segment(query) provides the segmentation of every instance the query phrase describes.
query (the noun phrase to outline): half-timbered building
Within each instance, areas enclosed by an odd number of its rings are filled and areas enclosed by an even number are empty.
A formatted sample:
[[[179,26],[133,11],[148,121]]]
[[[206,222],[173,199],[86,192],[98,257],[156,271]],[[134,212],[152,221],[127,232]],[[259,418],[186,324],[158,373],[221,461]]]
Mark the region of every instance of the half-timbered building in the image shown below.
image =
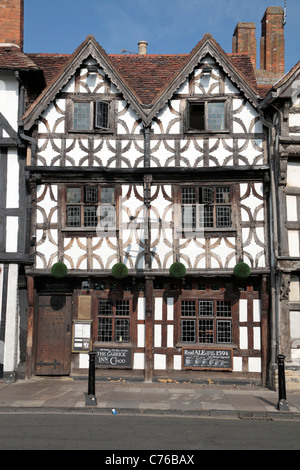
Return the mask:
[[[31,252],[35,262],[27,271],[30,307],[27,352],[27,374],[86,374],[90,348],[97,350],[98,374],[131,376],[148,380],[193,377],[201,378],[201,372],[210,369],[260,381],[266,375],[269,253],[266,203],[268,195],[268,167],[264,131],[257,109],[259,97],[252,65],[248,56],[240,54],[227,55],[208,33],[189,54],[181,56],[153,56],[148,54],[108,56],[92,36],[87,37],[23,116],[24,130],[36,139],[28,150],[27,162],[32,198],[31,236],[36,240]],[[246,266],[252,270],[244,278],[235,276],[233,270]],[[44,57],[31,57],[36,63]]]
[[[286,386],[288,390],[299,390],[300,376],[300,303],[299,275],[300,263],[299,234],[300,227],[299,206],[300,184],[299,162],[300,150],[300,63],[297,63],[285,76],[272,87],[260,106],[265,118],[265,123],[268,129],[268,135],[273,202],[272,230],[274,247],[272,251],[274,255],[272,261],[272,303],[274,307],[274,316],[270,330],[273,347],[270,351],[273,359],[279,352],[285,356],[285,363]]]
[[[10,131],[7,117],[0,108],[1,177],[23,190],[0,196],[0,215],[5,221],[1,252],[2,299],[14,285],[9,278],[10,265],[26,264],[23,277],[19,276],[10,326],[17,354],[6,370],[16,370],[20,363],[26,364],[25,377],[49,375],[58,376],[86,377],[89,365],[89,351],[96,351],[96,373],[98,377],[123,380],[221,382],[266,384],[272,382],[274,360],[271,349],[270,334],[275,325],[272,272],[274,247],[271,221],[275,188],[270,170],[271,152],[267,145],[269,128],[266,107],[260,105],[268,89],[283,74],[282,65],[269,69],[269,38],[278,37],[282,46],[282,8],[272,7],[266,11],[263,22],[261,70],[257,71],[252,23],[239,23],[234,33],[232,53],[226,53],[210,34],[205,34],[190,53],[174,55],[148,55],[146,41],[139,42],[139,54],[107,54],[93,36],[88,36],[72,55],[27,53],[24,71],[18,62],[14,75],[16,107]],[[22,286],[28,291],[20,312],[17,306]],[[26,345],[14,318],[26,326]],[[2,300],[1,327],[4,332],[6,303]],[[10,0],[23,7],[23,0]],[[13,140],[14,153],[6,139]]]

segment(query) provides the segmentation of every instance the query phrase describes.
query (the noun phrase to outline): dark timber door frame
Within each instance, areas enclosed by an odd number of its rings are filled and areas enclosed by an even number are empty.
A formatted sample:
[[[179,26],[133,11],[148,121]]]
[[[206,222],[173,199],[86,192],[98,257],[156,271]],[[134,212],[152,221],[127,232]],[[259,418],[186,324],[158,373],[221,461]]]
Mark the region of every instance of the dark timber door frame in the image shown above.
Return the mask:
[[[35,371],[36,375],[43,375],[54,376],[69,375],[71,371],[71,320],[72,300],[71,296],[63,295],[39,295],[39,302],[36,335],[36,354]]]

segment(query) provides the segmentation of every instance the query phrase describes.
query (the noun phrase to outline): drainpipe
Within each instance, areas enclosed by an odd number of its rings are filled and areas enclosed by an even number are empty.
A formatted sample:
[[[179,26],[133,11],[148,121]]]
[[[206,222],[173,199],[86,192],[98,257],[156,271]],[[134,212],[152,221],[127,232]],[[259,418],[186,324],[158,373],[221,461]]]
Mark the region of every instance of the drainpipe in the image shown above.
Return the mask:
[[[271,200],[270,200],[273,231],[273,237],[270,229],[271,249],[271,357],[270,359],[272,367],[276,362],[276,358],[278,354],[279,336],[279,300],[278,296],[279,290],[277,287],[278,279],[276,273],[276,262],[278,258],[278,229],[277,206],[275,174],[275,163],[274,158],[270,158],[270,190]],[[273,123],[268,122],[264,116],[262,111],[260,109],[260,116],[261,122],[268,128],[268,151],[270,151],[271,141],[271,131],[273,127]]]
[[[20,85],[19,103],[18,110],[18,125],[19,135],[24,141],[28,142],[31,146],[31,150],[32,160],[35,161],[36,151],[36,143],[35,139],[31,137],[26,135],[24,132],[24,124],[21,118],[25,111],[25,87],[21,79],[18,71],[15,71],[15,76]]]

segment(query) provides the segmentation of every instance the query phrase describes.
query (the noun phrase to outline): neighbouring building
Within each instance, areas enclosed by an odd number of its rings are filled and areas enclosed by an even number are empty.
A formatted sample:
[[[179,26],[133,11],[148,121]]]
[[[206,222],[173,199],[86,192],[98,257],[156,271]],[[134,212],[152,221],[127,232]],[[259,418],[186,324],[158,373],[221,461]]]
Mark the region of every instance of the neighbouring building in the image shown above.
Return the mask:
[[[285,326],[286,316],[278,325],[276,311],[287,303],[278,300],[278,289],[283,286],[276,262],[284,274],[274,235],[274,216],[282,188],[272,168],[283,157],[274,151],[275,134],[283,127],[268,118],[274,111],[269,99],[277,89],[281,100],[280,80],[284,73],[283,10],[270,6],[262,19],[261,66],[256,68],[255,28],[252,23],[239,23],[234,33],[232,53],[226,53],[210,34],[205,34],[190,53],[178,55],[150,55],[145,41],[139,42],[139,54],[109,55],[91,35],[70,55],[34,53],[23,54],[32,66],[25,69],[16,94],[24,97],[23,114],[14,125],[18,140],[13,147],[23,165],[18,177],[23,186],[17,209],[26,205],[27,219],[19,225],[27,236],[20,270],[17,302],[26,287],[27,301],[13,311],[20,325],[26,320],[26,348],[14,322],[15,342],[26,377],[48,375],[87,376],[90,350],[96,350],[96,376],[136,380],[256,383],[274,385],[276,354],[286,350],[278,333]],[[1,200],[2,206],[9,220],[11,207]],[[300,339],[296,327],[292,332],[293,344]],[[291,323],[297,324],[297,314],[291,314]],[[282,232],[279,219],[276,231]],[[16,360],[11,370],[19,369]],[[270,48],[278,50],[269,57]],[[292,117],[298,116],[291,107]]]

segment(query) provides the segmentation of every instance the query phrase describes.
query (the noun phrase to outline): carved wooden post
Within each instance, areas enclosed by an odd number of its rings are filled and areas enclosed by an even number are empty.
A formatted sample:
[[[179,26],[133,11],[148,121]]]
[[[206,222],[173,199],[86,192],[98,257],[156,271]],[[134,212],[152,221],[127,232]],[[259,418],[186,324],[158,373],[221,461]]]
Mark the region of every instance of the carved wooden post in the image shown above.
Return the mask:
[[[146,276],[146,287],[145,291],[146,299],[145,325],[145,381],[152,381],[153,375],[153,357],[154,359],[153,350],[153,297],[153,283],[154,277],[150,276]]]

